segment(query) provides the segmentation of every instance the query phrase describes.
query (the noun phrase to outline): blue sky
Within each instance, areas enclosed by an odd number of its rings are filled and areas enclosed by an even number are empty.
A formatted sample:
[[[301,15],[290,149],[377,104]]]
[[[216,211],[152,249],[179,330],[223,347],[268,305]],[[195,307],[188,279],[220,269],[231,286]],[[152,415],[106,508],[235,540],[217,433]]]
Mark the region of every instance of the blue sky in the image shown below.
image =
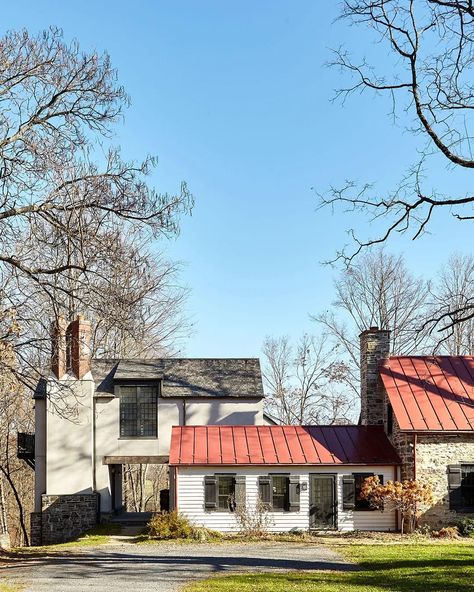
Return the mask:
[[[333,90],[344,82],[339,73],[324,66],[330,58],[330,48],[345,44],[363,52],[367,45],[366,32],[335,22],[338,2],[254,0],[225,1],[113,1],[69,3],[56,1],[27,2],[19,0],[2,6],[2,29],[26,27],[34,32],[53,24],[62,27],[67,38],[77,38],[84,49],[107,50],[133,102],[118,130],[115,140],[123,146],[125,157],[140,158],[149,153],[159,155],[159,167],[152,180],[159,190],[174,192],[185,179],[197,202],[192,216],[183,221],[181,236],[158,246],[171,256],[184,262],[183,281],[192,289],[187,309],[195,324],[194,333],[181,352],[190,356],[258,356],[265,335],[297,334],[316,330],[308,315],[328,309],[333,298],[332,281],[336,270],[319,265],[347,241],[345,231],[355,220],[326,211],[317,211],[313,187],[321,191],[350,179],[378,182],[381,187],[392,187],[412,161],[419,141],[389,121],[387,101],[368,94],[354,97],[344,105],[332,103]],[[389,245],[391,251],[404,253],[411,270],[429,277],[452,251],[470,252],[472,243],[470,226],[454,222],[447,213],[436,216],[429,235],[414,243],[401,237]],[[429,181],[435,186],[444,182],[447,172],[442,167]]]

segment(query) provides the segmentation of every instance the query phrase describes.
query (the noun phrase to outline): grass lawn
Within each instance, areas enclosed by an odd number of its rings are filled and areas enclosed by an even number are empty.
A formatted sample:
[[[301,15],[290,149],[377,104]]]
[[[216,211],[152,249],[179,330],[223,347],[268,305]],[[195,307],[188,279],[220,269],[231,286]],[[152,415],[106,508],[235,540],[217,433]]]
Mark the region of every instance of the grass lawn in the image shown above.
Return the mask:
[[[185,589],[188,592],[252,592],[256,591],[263,592],[380,592],[457,592],[474,590],[474,544],[461,542],[437,543],[430,542],[402,544],[365,544],[354,542],[341,543],[334,547],[340,553],[358,564],[361,570],[350,572],[305,572],[282,574],[255,574],[217,577],[193,584]]]

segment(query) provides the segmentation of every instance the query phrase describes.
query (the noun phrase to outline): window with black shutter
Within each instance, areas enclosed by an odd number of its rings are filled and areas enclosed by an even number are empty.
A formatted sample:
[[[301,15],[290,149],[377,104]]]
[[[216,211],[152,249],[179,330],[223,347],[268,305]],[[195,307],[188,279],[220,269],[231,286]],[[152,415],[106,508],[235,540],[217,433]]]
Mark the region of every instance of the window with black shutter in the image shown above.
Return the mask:
[[[273,474],[259,477],[259,495],[260,499],[269,509],[277,511],[286,511],[295,512],[300,510],[300,480],[299,476],[283,474]]]
[[[474,464],[470,464],[452,465],[448,466],[448,482],[450,509],[463,512],[470,512],[474,511]]]
[[[154,386],[136,385],[138,386],[121,386],[119,391],[120,395],[120,437],[144,438],[157,437],[157,407],[158,389]]]
[[[225,511],[234,511],[237,504],[245,503],[245,476],[237,476],[233,474],[217,474],[209,476],[205,476],[204,480],[205,496],[205,509],[210,511],[214,510]]]
[[[343,476],[343,509],[347,510],[351,509],[359,511],[372,511],[376,508],[371,507],[369,501],[361,498],[361,491],[365,480],[369,477],[373,477],[375,473],[354,473],[353,475]],[[383,484],[383,475],[378,475],[380,483]]]

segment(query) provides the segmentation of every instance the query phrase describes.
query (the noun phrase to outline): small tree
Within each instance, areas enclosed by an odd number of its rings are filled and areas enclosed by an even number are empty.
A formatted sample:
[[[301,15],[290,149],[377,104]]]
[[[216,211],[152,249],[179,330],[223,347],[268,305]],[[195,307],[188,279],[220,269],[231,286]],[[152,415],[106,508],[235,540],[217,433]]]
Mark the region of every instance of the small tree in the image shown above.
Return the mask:
[[[422,512],[423,508],[432,504],[434,499],[431,485],[428,483],[422,483],[416,480],[393,481],[389,481],[385,484],[381,484],[378,476],[374,476],[366,479],[362,487],[360,497],[370,502],[371,506],[383,510],[388,508],[396,510],[400,512],[402,518],[401,527],[401,532],[411,532],[415,529],[418,519]]]
[[[240,534],[244,536],[253,537],[262,537],[266,535],[273,522],[273,518],[269,512],[269,506],[263,502],[259,495],[254,506],[248,506],[244,500],[235,499],[233,495],[229,501],[232,508],[233,507]]]

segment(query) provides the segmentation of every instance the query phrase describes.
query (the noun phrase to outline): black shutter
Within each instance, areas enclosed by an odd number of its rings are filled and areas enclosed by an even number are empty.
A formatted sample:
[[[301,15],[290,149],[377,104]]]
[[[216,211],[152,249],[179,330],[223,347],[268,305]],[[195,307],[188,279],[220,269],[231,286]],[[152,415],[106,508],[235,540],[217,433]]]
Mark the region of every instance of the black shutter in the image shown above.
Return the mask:
[[[243,508],[246,506],[246,475],[237,475],[235,478],[235,503],[236,507]]]
[[[448,465],[448,479],[449,501],[451,510],[457,510],[462,508],[462,491],[461,487],[462,481],[462,473],[460,465]]]
[[[271,486],[271,477],[268,475],[264,476],[259,476],[259,493],[260,501],[268,507],[271,507],[272,503]]]
[[[355,505],[355,478],[351,475],[343,476],[343,509],[345,510],[354,509]]]
[[[289,478],[289,505],[288,510],[291,512],[296,512],[300,510],[300,477],[291,475]]]
[[[205,476],[204,479],[205,501],[205,510],[213,510],[217,509],[217,480],[215,476]]]

